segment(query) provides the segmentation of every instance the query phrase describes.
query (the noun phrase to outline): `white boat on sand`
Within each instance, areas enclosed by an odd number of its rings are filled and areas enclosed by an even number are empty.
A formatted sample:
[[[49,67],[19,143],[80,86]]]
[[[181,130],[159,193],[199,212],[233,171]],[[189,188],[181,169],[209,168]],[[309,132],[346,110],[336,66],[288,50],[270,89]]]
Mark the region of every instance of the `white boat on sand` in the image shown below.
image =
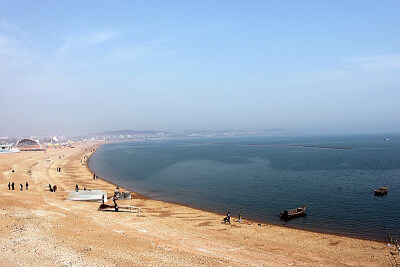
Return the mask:
[[[68,200],[79,201],[90,201],[101,202],[104,200],[105,203],[107,203],[107,195],[106,191],[100,190],[80,190],[78,191],[73,191],[69,193]]]
[[[21,151],[17,148],[13,148],[12,145],[2,145],[4,144],[0,145],[0,153],[17,153]]]

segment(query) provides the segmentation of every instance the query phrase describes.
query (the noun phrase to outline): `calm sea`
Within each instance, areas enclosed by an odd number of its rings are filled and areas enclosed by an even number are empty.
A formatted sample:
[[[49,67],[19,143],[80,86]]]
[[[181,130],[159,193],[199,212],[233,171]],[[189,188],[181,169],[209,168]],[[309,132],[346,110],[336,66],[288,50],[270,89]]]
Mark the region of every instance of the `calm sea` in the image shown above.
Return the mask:
[[[230,211],[234,218],[241,211],[243,218],[269,223],[322,232],[376,240],[385,241],[387,233],[400,237],[400,135],[373,136],[369,135],[352,136],[298,136],[219,138],[149,141],[109,144],[100,147],[91,158],[90,167],[99,176],[147,196],[156,199],[183,204],[223,214]],[[291,220],[287,222],[280,220],[279,213],[285,209],[295,208],[304,204],[308,205],[307,216]],[[384,185],[389,185],[388,194],[382,197],[374,196],[373,190]],[[390,137],[390,141],[383,140]]]

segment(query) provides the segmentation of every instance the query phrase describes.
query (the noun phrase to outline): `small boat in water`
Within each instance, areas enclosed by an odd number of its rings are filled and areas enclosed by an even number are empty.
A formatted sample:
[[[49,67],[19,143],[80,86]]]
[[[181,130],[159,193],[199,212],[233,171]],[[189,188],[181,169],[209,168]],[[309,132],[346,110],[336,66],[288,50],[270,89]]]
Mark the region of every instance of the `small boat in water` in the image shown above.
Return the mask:
[[[374,194],[377,195],[382,195],[380,196],[387,194],[387,190],[388,190],[386,185],[384,186],[374,190]]]
[[[280,213],[280,218],[286,220],[291,219],[293,218],[302,216],[306,214],[307,205],[305,205],[298,208],[290,210],[284,210],[284,211]]]

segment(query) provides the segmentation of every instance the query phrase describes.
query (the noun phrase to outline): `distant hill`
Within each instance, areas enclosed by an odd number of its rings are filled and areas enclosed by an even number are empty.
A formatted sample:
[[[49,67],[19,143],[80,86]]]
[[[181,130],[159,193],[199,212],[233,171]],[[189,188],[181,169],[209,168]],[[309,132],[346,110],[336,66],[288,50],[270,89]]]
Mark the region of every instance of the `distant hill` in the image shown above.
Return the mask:
[[[106,131],[90,135],[97,135],[101,136],[108,135],[138,135],[157,134],[168,134],[168,132],[164,131],[145,131],[127,130],[118,130],[116,131]]]

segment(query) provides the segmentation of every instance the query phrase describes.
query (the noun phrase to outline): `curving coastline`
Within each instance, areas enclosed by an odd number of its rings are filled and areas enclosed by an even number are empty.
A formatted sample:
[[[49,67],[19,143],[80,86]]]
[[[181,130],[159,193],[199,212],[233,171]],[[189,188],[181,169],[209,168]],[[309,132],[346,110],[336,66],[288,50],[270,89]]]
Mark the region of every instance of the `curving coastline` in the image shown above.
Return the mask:
[[[232,148],[215,148],[214,143],[209,144],[201,149],[193,149],[189,146],[180,147],[180,140],[173,142],[152,144],[147,149],[148,143],[106,146],[96,154],[90,167],[103,176],[109,177],[109,181],[126,187],[153,199],[174,203],[217,214],[222,218],[228,209],[235,214],[242,211],[246,219],[250,219],[253,223],[270,224],[304,230],[376,241],[385,242],[388,229],[394,229],[393,234],[398,227],[391,212],[387,212],[386,208],[395,206],[396,196],[379,201],[364,190],[373,187],[370,183],[374,178],[357,171],[349,171],[345,168],[340,172],[327,171],[321,172],[318,168],[325,170],[330,161],[312,165],[317,171],[306,169],[288,173],[278,159],[294,163],[287,168],[301,166],[294,160],[287,161],[285,157],[279,156],[273,167],[269,167],[269,162],[251,158],[252,154],[261,155],[261,153],[253,153],[253,149],[244,147],[235,143],[236,151],[232,153]],[[299,219],[284,224],[277,216],[284,208],[307,202],[312,203],[308,219]],[[271,192],[274,187],[269,180],[278,181],[285,190],[278,192]],[[242,161],[230,161],[229,157],[239,155],[238,151],[244,151],[241,155]],[[350,184],[354,184],[355,192],[349,194],[343,189]],[[217,154],[218,158],[198,151],[207,151],[209,149]],[[378,214],[369,218],[362,206],[369,206],[369,214]],[[325,196],[342,196],[339,200],[332,199],[324,200]],[[317,155],[322,154],[331,156],[327,152],[308,152]],[[355,174],[355,182],[345,177]],[[338,190],[330,194],[324,188]],[[351,156],[345,159],[351,163],[355,156]],[[356,151],[345,155],[358,155]],[[285,192],[292,192],[293,196],[288,196]],[[297,179],[300,184],[292,186]],[[336,179],[336,183],[331,182],[332,177]],[[287,149],[279,149],[286,154]],[[333,207],[326,213],[328,206]],[[246,179],[250,173],[252,179]],[[258,188],[254,189],[254,184],[258,184]],[[131,180],[130,176],[138,178]],[[364,191],[358,189],[361,185]],[[285,180],[278,177],[290,178]],[[218,179],[217,184],[212,180]],[[227,166],[231,169],[223,169]],[[309,192],[315,192],[309,196]],[[234,184],[229,181],[235,180]]]
[[[135,191],[135,189],[129,186],[124,186],[104,177],[98,176],[99,179],[112,185],[115,187],[118,187],[124,190],[128,190],[132,192],[137,198],[146,199],[152,200],[175,205],[180,205],[180,206],[200,211],[214,214],[216,216],[222,218],[226,215],[205,208],[201,208],[192,206],[190,204],[186,204],[178,202],[171,202],[164,200],[159,200],[149,197],[144,194],[139,193]],[[324,234],[345,237],[357,239],[364,240],[379,242],[384,242],[380,240],[376,240],[368,238],[363,238],[356,235],[352,236],[348,236],[337,233],[330,233],[308,229],[302,229],[295,226],[278,224],[278,223],[269,222],[252,219],[246,219],[246,222],[257,225],[268,225],[287,228],[301,231],[305,231],[318,234]],[[89,172],[93,175],[95,172],[90,168],[89,163],[91,156],[97,151],[93,151],[95,152],[90,153],[86,162],[86,166]],[[118,142],[109,142],[105,144],[113,144]],[[102,144],[95,148],[97,149],[104,145]],[[112,194],[107,197],[111,198]],[[223,144],[222,142],[217,144]],[[275,146],[280,146],[279,144]]]
[[[88,202],[74,202],[66,200],[69,191],[73,189],[75,184],[91,189],[102,189],[111,195],[116,186],[105,180],[93,180],[91,171],[79,161],[97,144],[77,144],[75,149],[56,149],[45,152],[22,152],[18,155],[9,155],[0,157],[1,189],[0,202],[3,208],[0,214],[0,230],[3,248],[0,252],[4,265],[34,265],[38,262],[51,266],[68,265],[191,265],[264,265],[279,266],[293,264],[312,265],[321,264],[329,266],[347,265],[380,266],[390,264],[389,251],[387,244],[371,241],[298,230],[279,226],[255,223],[246,220],[241,224],[233,220],[231,225],[222,224],[220,215],[176,204],[153,200],[134,193],[132,200],[122,200],[120,204],[139,206],[143,212],[139,214],[107,212],[97,211],[98,203]],[[18,184],[29,180],[30,187],[28,191],[6,190],[8,181],[14,181]],[[55,193],[49,193],[47,184],[57,184],[59,190]],[[61,173],[56,172],[56,167],[61,167]],[[16,169],[15,173],[10,172],[11,168]],[[50,162],[44,161],[50,157]]]

